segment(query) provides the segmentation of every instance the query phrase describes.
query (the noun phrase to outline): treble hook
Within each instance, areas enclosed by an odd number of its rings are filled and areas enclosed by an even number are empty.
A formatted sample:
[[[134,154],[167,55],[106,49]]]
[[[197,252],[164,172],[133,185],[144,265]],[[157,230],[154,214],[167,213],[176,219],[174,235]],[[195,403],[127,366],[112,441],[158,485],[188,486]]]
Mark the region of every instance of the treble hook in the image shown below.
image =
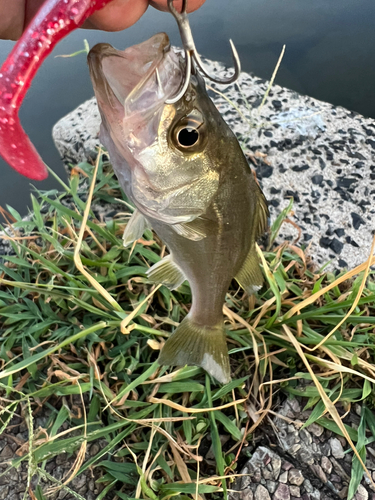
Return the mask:
[[[174,104],[183,97],[189,85],[191,73],[195,62],[195,64],[206,77],[214,83],[227,85],[233,83],[239,78],[241,71],[241,64],[238,53],[231,39],[230,42],[234,66],[234,74],[226,80],[218,79],[209,74],[204,67],[195,45],[187,13],[187,0],[183,0],[181,13],[177,11],[173,4],[173,0],[168,0],[168,8],[177,21],[185,54],[186,71],[184,84],[176,96],[166,100],[166,104]]]

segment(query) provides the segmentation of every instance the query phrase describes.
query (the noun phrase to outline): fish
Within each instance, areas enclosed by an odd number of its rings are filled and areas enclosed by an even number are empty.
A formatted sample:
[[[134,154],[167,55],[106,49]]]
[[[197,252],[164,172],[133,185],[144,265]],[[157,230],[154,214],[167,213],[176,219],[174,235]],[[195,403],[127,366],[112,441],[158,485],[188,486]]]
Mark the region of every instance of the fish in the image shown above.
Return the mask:
[[[159,33],[142,43],[120,51],[107,44],[97,44],[88,55],[88,65],[101,117],[100,139],[109,154],[114,171],[126,195],[136,208],[123,233],[125,247],[140,238],[146,228],[152,228],[168,248],[169,254],[149,269],[147,274],[150,282],[161,283],[173,291],[187,280],[191,288],[192,302],[190,310],[163,346],[158,360],[160,365],[175,366],[195,365],[201,367],[221,384],[231,381],[230,367],[223,314],[223,306],[228,289],[234,278],[249,295],[262,288],[263,278],[256,250],[256,242],[267,228],[269,214],[267,202],[252,172],[235,136],[208,95],[203,77],[194,70],[183,96],[175,103],[167,102],[178,92],[185,73],[183,58],[175,53],[165,33]]]

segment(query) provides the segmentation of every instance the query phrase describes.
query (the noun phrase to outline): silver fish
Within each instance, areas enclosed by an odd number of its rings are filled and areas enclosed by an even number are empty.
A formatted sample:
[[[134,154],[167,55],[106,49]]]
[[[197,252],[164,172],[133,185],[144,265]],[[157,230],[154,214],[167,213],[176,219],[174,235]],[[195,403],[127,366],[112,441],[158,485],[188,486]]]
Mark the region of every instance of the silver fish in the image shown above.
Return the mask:
[[[161,365],[199,365],[221,383],[230,381],[230,370],[222,310],[227,290],[233,278],[250,294],[259,289],[263,282],[255,247],[256,240],[266,231],[268,216],[267,204],[236,138],[208,96],[203,79],[196,71],[191,77],[183,95],[176,103],[166,104],[179,90],[184,77],[184,61],[171,50],[167,34],[161,33],[138,45],[119,51],[107,44],[96,45],[89,53],[88,59],[91,76],[102,119],[101,140],[109,152],[114,170],[124,191],[137,209],[128,224],[124,236],[125,246],[141,237],[146,227],[152,227],[168,248],[170,254],[148,270],[149,279],[175,289],[188,279],[192,293],[192,305],[190,311],[164,345],[159,358]]]

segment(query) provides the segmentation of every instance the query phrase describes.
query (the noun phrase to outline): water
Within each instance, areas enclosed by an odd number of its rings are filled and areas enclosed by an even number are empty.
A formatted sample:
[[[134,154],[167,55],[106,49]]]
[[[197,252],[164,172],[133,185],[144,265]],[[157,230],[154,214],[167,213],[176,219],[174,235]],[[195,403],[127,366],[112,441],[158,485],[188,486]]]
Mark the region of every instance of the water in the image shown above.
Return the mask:
[[[228,38],[233,39],[239,52],[244,70],[268,79],[272,73],[284,42],[287,48],[276,82],[304,94],[337,104],[375,118],[375,32],[374,28],[375,2],[370,0],[208,0],[201,10],[191,15],[191,22],[198,50],[205,56],[230,64],[231,60]],[[172,39],[172,43],[179,44],[178,31],[173,16],[150,9],[135,26],[121,33],[111,33],[78,30],[60,43],[41,68],[25,100],[20,113],[21,122],[45,162],[63,178],[65,174],[51,137],[51,129],[56,121],[93,95],[84,55],[66,59],[54,57],[59,54],[70,54],[82,48],[85,37],[91,46],[99,42],[108,42],[120,49],[145,40],[158,31],[166,31]],[[59,186],[53,178],[40,182],[34,182],[22,177],[0,160],[0,206],[4,207],[8,204],[23,214],[27,213],[32,183],[39,189],[51,189]],[[0,41],[0,62],[2,63],[13,46],[12,42]]]

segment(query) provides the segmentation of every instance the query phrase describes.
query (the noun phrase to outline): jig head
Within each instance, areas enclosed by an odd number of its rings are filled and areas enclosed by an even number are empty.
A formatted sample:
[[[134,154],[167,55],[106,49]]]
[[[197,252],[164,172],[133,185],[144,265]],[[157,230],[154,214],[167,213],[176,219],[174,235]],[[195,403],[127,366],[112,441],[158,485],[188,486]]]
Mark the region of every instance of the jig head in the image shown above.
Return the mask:
[[[84,21],[96,11],[108,4],[112,0],[47,0],[42,6],[25,31],[0,69],[0,155],[17,171],[27,177],[37,180],[44,180],[47,176],[47,168],[23,129],[19,120],[18,111],[36,73],[44,60],[60,40],[74,30],[82,25]]]
[[[196,69],[197,66],[203,74],[205,76],[214,83],[227,85],[233,83],[239,78],[241,71],[241,64],[239,56],[231,39],[230,42],[234,66],[234,74],[229,78],[225,80],[218,79],[209,74],[206,70],[196,48],[191,29],[187,13],[187,4],[188,0],[183,0],[182,8],[181,12],[178,12],[173,3],[174,0],[168,0],[168,6],[170,11],[175,18],[177,22],[181,37],[183,47],[185,54],[185,63],[186,67],[185,74],[185,79],[182,86],[177,95],[171,98],[166,101],[167,104],[174,104],[182,98],[188,87],[191,75]]]

